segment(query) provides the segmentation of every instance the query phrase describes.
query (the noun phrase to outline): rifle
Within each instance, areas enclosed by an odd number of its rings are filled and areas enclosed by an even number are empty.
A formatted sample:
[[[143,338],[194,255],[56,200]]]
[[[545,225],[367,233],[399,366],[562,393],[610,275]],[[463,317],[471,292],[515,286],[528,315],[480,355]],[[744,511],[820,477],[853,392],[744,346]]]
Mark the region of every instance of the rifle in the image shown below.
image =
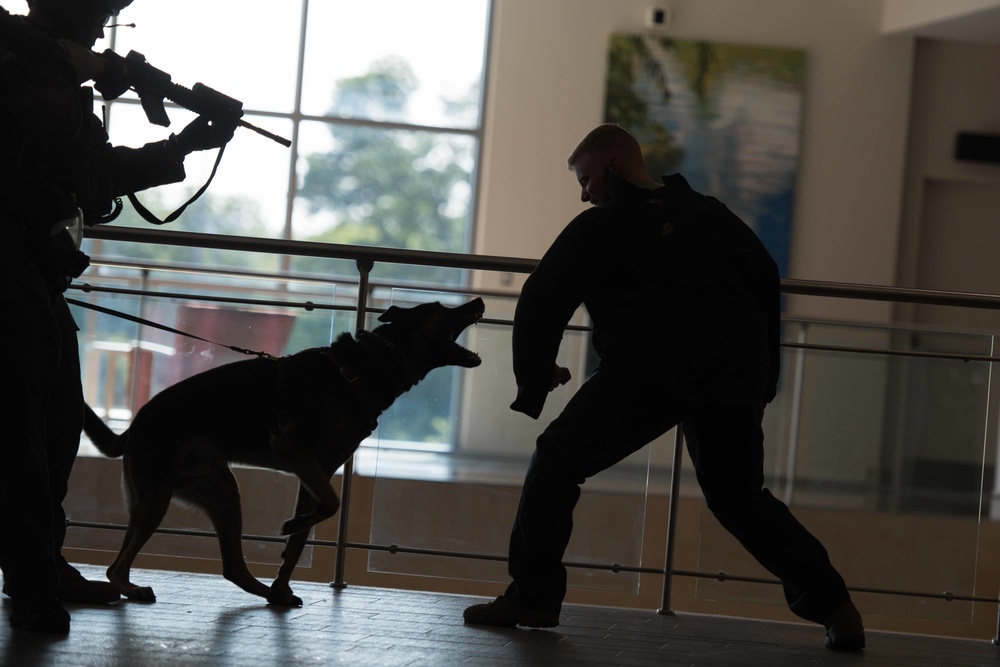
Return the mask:
[[[118,64],[124,66],[129,84],[138,96],[147,118],[151,123],[165,127],[171,125],[164,106],[165,98],[216,123],[233,124],[250,129],[286,147],[291,147],[291,141],[242,120],[243,106],[241,102],[199,82],[189,89],[172,81],[171,75],[150,65],[143,54],[132,50],[123,58],[109,49],[102,54],[105,58],[119,60]]]
[[[112,85],[114,97],[130,88],[136,92],[148,120],[159,126],[167,127],[171,124],[164,105],[165,98],[207,119],[214,124],[246,127],[286,147],[291,147],[291,141],[255,126],[243,120],[242,102],[198,82],[190,89],[171,81],[171,75],[150,65],[143,54],[132,50],[124,58],[109,49],[101,54],[117,72]],[[148,222],[159,225],[174,221],[194,201],[203,194],[213,179],[222,157],[225,147],[221,147],[208,180],[187,202],[161,221],[140,203],[134,192],[127,195],[137,212]]]

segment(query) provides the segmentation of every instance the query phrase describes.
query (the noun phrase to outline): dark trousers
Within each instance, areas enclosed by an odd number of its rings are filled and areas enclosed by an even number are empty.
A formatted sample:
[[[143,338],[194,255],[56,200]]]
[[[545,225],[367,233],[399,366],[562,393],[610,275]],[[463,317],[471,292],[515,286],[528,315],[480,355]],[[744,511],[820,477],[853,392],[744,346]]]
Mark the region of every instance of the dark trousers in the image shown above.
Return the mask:
[[[52,527],[53,510],[46,442],[47,434],[45,413],[59,366],[59,333],[46,288],[40,274],[13,248],[9,246],[0,252],[6,262],[0,272],[4,284],[0,293],[0,343],[5,354],[4,371],[0,376],[5,398],[0,402],[3,411],[4,435],[0,448],[0,556],[6,590],[15,601],[23,600],[26,605],[56,598],[56,576]]]
[[[84,419],[84,401],[81,377],[81,366],[78,343],[78,328],[62,293],[54,293],[50,297],[58,328],[60,351],[57,378],[46,407],[46,425],[47,429],[46,446],[48,457],[50,489],[53,501],[52,521],[54,546],[58,566],[66,563],[60,554],[66,533],[66,515],[63,504],[68,492],[68,484],[79,449]]]
[[[3,267],[0,271],[3,287],[0,291],[0,344],[6,355],[2,374],[4,439],[0,443],[0,562],[7,591],[14,600],[28,604],[55,598],[57,568],[64,563],[59,553],[65,536],[65,514],[62,506],[79,443],[84,414],[75,323],[61,293],[51,291],[33,265],[19,253],[17,242],[0,251]]]
[[[763,485],[763,402],[739,405],[688,405],[661,385],[606,364],[583,385],[561,413],[539,437],[527,473],[510,541],[508,570],[513,580],[504,596],[522,605],[546,611],[558,611],[566,592],[566,569],[561,563],[572,529],[572,513],[580,495],[581,483],[625,458],[680,423],[707,505],[720,522],[768,570],[782,581],[789,608],[801,618],[822,623],[839,604],[851,599],[842,578],[833,567],[823,546]]]

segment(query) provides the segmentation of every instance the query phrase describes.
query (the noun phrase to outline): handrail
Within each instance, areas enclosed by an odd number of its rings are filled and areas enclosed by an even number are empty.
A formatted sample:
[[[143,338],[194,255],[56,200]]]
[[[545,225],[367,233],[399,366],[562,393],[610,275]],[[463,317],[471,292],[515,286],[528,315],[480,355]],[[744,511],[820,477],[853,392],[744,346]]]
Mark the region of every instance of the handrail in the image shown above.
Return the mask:
[[[362,315],[369,307],[370,287],[366,274],[375,262],[529,274],[537,264],[537,260],[520,258],[360,246],[151,229],[104,226],[87,230],[88,239],[147,243],[227,250],[355,260],[360,272],[356,310]],[[789,279],[781,279],[781,292],[788,294],[1000,310],[1000,295]],[[361,545],[348,542],[346,527],[352,467],[347,465],[342,483],[342,503],[337,548],[336,576],[332,586],[343,587],[344,556],[347,547],[381,550],[382,545]],[[799,342],[782,344],[791,348],[920,356],[932,356],[950,359],[994,362],[1000,359],[992,356],[847,348],[839,346],[821,346]],[[670,578],[675,575],[751,581],[758,579],[677,570],[673,568],[673,527],[667,541],[667,559],[664,569],[639,568],[643,571],[662,572],[665,577],[661,613],[670,613]],[[955,595],[949,592],[940,595],[878,589],[853,589],[858,591],[999,603],[1000,599]],[[677,437],[671,474],[670,512],[676,522],[675,504],[679,486],[679,452],[682,441]],[[389,552],[419,552],[391,544]],[[610,570],[639,571],[634,568],[612,564]],[[474,557],[469,554],[440,552],[443,556]],[[1000,641],[1000,616],[994,642]],[[574,564],[586,567],[609,567],[597,564]],[[762,583],[778,583],[770,580],[758,580]]]
[[[386,248],[192,232],[104,225],[86,229],[86,238],[128,242],[142,242],[169,245],[267,253],[282,253],[291,255],[398,263],[413,265],[523,273],[531,273],[539,260],[511,257]],[[781,282],[781,292],[788,294],[857,299],[991,309],[1000,309],[1000,295],[808,280],[783,278]]]
[[[228,250],[286,254],[300,256],[389,262],[413,265],[528,273],[533,269],[538,261],[518,258],[404,249],[379,248],[375,247],[238,236],[113,226],[106,225],[89,228],[86,234],[87,238]]]
[[[781,284],[782,293],[792,294],[872,300],[963,307],[1000,309],[1000,295],[882,286],[859,284],[824,282],[794,279],[782,279]]]
[[[357,306],[331,304],[312,301],[290,301],[286,299],[262,299],[218,296],[193,293],[155,291],[147,289],[112,287],[90,283],[72,284],[69,289],[76,290],[86,293],[116,294],[142,297],[151,296],[192,301],[276,307],[297,308],[307,310],[357,311]],[[779,345],[786,348],[818,351],[940,359],[959,361],[1000,362],[1000,356],[996,356],[967,353],[954,353],[902,350],[783,341]],[[449,291],[480,296],[498,296],[487,290],[464,288],[453,288]],[[484,318],[479,321],[486,324],[512,324],[511,320]],[[566,331],[591,331],[591,326],[569,324]],[[366,310],[370,312],[384,312],[380,307],[367,306]],[[369,291],[377,285],[371,282],[366,282]]]

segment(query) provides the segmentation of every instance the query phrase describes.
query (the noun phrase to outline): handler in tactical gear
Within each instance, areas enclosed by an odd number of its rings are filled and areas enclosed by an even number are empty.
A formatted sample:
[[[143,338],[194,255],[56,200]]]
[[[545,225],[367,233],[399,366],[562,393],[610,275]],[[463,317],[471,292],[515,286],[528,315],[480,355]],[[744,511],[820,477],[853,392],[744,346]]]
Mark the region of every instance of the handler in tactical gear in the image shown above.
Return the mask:
[[[184,179],[183,159],[191,151],[221,147],[231,138],[235,127],[221,127],[197,118],[177,136],[138,148],[111,146],[101,120],[93,112],[93,89],[80,84],[91,80],[106,99],[113,99],[129,87],[124,73],[90,50],[104,34],[105,25],[133,0],[28,0],[28,16],[12,15],[0,7],[0,136],[5,176],[0,183],[0,224],[5,238],[0,245],[0,311],[5,319],[0,329],[0,344],[7,354],[2,379],[4,438],[0,451],[0,565],[4,574],[3,592],[12,598],[10,624],[21,629],[57,633],[69,632],[69,616],[60,602],[107,603],[120,599],[110,582],[88,581],[60,555],[66,528],[62,504],[80,440],[84,407],[75,324],[62,292],[87,268],[90,259],[78,249],[83,227],[107,222],[117,216],[116,197]]]

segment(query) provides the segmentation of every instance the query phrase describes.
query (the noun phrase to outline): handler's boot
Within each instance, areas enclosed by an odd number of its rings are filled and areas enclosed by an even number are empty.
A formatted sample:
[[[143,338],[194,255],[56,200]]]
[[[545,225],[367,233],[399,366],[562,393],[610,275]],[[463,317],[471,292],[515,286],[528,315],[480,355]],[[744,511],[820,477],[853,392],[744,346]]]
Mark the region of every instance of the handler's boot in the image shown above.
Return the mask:
[[[105,581],[90,581],[83,577],[81,573],[60,557],[57,567],[57,596],[60,601],[87,604],[104,604],[116,602],[121,598],[119,591],[112,583]]]
[[[47,600],[32,600],[28,601],[12,598],[12,612],[8,622],[13,628],[27,631],[57,634],[67,634],[70,629],[70,615],[55,599]]]

